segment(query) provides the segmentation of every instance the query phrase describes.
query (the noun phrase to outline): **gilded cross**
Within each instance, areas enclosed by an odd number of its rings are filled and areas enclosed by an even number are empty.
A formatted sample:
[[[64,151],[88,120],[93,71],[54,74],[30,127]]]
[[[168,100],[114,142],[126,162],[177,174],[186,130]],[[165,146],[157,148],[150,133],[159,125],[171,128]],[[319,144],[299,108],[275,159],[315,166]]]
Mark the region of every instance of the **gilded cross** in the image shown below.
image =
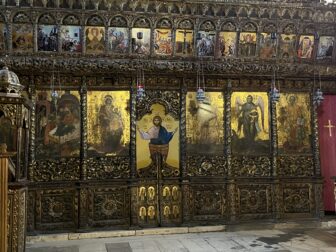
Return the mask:
[[[331,124],[331,120],[328,120],[328,125],[324,125],[323,127],[328,128],[329,132],[329,136],[332,137],[332,130],[331,132],[332,128],[336,127],[335,126]]]

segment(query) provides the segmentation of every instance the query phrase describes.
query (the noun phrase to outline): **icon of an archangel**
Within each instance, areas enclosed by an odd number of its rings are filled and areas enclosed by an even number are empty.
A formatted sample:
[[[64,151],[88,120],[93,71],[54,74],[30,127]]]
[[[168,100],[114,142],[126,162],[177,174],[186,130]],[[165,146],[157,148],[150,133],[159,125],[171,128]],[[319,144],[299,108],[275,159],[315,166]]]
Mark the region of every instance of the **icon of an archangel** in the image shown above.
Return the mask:
[[[233,148],[234,152],[256,152],[267,151],[268,145],[264,140],[266,140],[261,136],[267,134],[265,126],[265,105],[264,101],[262,97],[257,95],[257,96],[248,95],[244,103],[238,95],[235,100],[234,115],[237,121],[236,127],[237,128],[233,127]]]

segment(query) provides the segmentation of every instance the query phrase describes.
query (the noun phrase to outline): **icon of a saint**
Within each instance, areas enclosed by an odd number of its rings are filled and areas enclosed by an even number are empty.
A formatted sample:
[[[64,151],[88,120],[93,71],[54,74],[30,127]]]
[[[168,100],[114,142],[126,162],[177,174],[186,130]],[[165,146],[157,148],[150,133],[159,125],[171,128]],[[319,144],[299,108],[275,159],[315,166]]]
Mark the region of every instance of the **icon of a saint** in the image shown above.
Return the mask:
[[[172,132],[168,132],[166,128],[162,125],[162,118],[159,116],[155,116],[153,119],[153,124],[154,124],[147,132],[141,131],[139,128],[138,130],[142,139],[145,140],[149,140],[149,146],[152,163],[155,159],[154,158],[154,154],[157,153],[161,154],[164,162],[165,162],[168,155],[169,147],[169,143],[172,139],[178,128],[177,128]]]

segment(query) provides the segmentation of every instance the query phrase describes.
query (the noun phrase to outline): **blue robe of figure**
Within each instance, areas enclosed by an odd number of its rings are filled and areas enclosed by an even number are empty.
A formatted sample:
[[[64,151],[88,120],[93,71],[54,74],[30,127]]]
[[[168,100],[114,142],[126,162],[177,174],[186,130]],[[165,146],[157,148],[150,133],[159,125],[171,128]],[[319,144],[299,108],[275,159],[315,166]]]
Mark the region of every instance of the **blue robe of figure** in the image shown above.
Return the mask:
[[[159,145],[163,145],[168,144],[171,140],[174,134],[173,132],[169,132],[162,126],[160,126],[158,137],[159,138],[153,138],[150,140],[150,144]]]

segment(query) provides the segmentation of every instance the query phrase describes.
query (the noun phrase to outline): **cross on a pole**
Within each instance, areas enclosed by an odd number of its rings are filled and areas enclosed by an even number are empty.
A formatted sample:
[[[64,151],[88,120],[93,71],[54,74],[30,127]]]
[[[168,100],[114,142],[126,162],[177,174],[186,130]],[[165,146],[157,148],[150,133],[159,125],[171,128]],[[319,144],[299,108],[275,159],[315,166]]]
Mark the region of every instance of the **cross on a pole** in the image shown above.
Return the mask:
[[[329,136],[332,137],[332,130],[331,132],[332,128],[336,127],[335,126],[331,124],[331,120],[328,120],[328,125],[324,125],[323,127],[328,128],[329,132]]]

